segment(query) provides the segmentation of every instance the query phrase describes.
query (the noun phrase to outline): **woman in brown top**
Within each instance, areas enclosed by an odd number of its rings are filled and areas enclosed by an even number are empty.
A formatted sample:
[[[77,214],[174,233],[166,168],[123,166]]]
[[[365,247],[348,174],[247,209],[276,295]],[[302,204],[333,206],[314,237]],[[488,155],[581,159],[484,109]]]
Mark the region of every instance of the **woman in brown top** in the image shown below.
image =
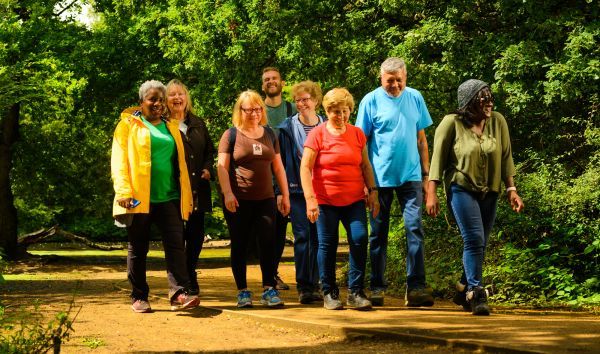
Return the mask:
[[[247,234],[252,231],[258,240],[260,260],[264,291],[260,301],[264,306],[279,307],[284,304],[275,288],[275,234],[274,222],[276,207],[272,181],[274,175],[281,191],[282,201],[279,211],[285,216],[289,213],[290,207],[289,195],[285,173],[279,152],[279,145],[274,132],[265,126],[267,122],[266,107],[260,95],[256,91],[249,90],[241,93],[235,104],[232,119],[234,127],[227,130],[221,138],[218,150],[218,176],[224,203],[224,212],[231,240],[231,259],[232,269],[238,290],[237,307],[252,307],[252,293],[247,289],[246,274],[246,257],[248,242],[252,238]]]
[[[453,213],[463,239],[463,273],[461,281],[457,285],[457,293],[454,298],[454,302],[475,315],[488,315],[490,311],[487,301],[487,295],[482,282],[482,269],[488,238],[495,219],[498,198],[500,191],[500,180],[504,181],[508,199],[514,211],[519,212],[525,207],[517,193],[513,178],[515,174],[508,129],[505,118],[500,114],[492,111],[494,99],[488,85],[483,81],[471,79],[460,85],[458,89],[459,110],[454,114],[446,115],[436,130],[429,180],[426,205],[427,213],[431,216],[437,216],[439,212],[439,204],[436,193],[436,188],[444,178],[449,207]]]

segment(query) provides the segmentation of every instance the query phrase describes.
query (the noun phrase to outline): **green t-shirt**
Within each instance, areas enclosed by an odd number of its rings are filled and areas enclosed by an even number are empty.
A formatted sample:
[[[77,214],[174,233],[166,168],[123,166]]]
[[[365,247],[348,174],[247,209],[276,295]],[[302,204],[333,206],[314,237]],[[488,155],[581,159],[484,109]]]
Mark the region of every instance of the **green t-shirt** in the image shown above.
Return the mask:
[[[279,106],[275,107],[267,106],[267,111],[268,125],[273,128],[277,137],[279,133],[278,126],[289,116],[298,112],[294,103],[291,103],[291,114],[288,115],[287,108],[287,102],[283,99],[282,102]]]
[[[155,126],[142,117],[143,122],[150,131],[151,149],[151,170],[150,203],[159,203],[179,199],[179,192],[175,176],[174,165],[176,157],[176,147],[174,139],[170,133],[164,121]]]
[[[429,180],[440,181],[444,180],[446,189],[453,182],[473,192],[486,193],[490,191],[501,192],[501,182],[516,174],[512,155],[509,132],[505,118],[499,112],[493,112],[491,116],[486,123],[482,136],[478,136],[461,122],[455,114],[445,116],[435,131],[434,146],[429,176]]]

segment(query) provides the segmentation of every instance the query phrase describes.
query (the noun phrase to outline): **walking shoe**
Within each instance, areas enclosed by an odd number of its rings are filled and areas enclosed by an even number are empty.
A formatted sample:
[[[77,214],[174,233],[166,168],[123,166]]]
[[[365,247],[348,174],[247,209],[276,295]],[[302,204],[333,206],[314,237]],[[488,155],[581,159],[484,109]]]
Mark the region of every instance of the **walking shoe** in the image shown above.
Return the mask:
[[[152,312],[151,306],[147,300],[135,299],[132,304],[131,307],[134,312],[139,313],[147,313]]]
[[[252,292],[247,290],[240,290],[237,296],[237,307],[240,308],[248,308],[253,307],[252,302]]]
[[[487,303],[487,293],[486,289],[482,288],[483,287],[478,286],[467,292],[466,298],[469,303],[471,307],[471,311],[473,315],[490,315],[490,309]]]
[[[177,296],[171,299],[171,310],[176,310],[189,309],[194,308],[198,306],[200,302],[199,298],[195,295],[191,295],[184,291],[185,292],[180,292]]]
[[[300,291],[299,294],[299,302],[302,304],[309,304],[315,301],[313,294],[311,291]]]
[[[291,288],[278,276],[280,275],[275,275],[276,287],[277,290],[288,290]]]
[[[324,295],[324,308],[328,309],[329,310],[339,310],[343,309],[343,305],[339,298],[339,289],[335,288],[336,289],[333,289],[328,293]]]
[[[383,306],[384,304],[384,299],[385,291],[382,289],[375,289],[371,291],[371,295],[370,300],[372,305],[375,306]]]
[[[405,305],[408,307],[430,307],[434,305],[434,300],[430,289],[421,288],[409,289],[407,288],[405,299]]]
[[[262,295],[260,300],[261,304],[266,305],[269,307],[280,307],[284,305],[284,304],[283,300],[279,297],[279,293],[278,290],[272,287],[269,287],[268,289],[264,291]]]
[[[319,302],[323,301],[323,297],[320,291],[318,290],[313,290],[312,293],[313,301],[317,302],[317,301]]]
[[[363,289],[349,292],[347,298],[347,306],[353,307],[357,310],[361,310],[364,311],[372,309],[372,303],[367,298]]]
[[[471,311],[471,306],[467,300],[466,297],[467,290],[467,286],[459,281],[456,284],[456,292],[453,297],[453,302],[457,305],[462,306],[463,310],[469,312]]]

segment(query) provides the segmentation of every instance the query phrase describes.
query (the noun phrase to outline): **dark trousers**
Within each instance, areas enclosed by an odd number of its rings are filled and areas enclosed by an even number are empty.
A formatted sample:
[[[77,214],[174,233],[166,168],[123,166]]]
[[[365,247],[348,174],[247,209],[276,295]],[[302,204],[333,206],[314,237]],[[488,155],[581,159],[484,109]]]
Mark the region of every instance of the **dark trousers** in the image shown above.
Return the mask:
[[[275,227],[274,223],[275,217],[275,202],[274,198],[270,198],[263,200],[238,200],[239,206],[234,214],[230,212],[224,207],[224,214],[228,227],[231,240],[231,267],[238,290],[247,288],[246,272],[247,260],[247,250],[254,235],[257,241],[259,248],[259,255],[263,286],[275,286]]]
[[[291,210],[290,214],[294,238],[294,260],[296,272],[296,276],[297,288],[299,292],[310,291],[310,292],[319,290],[319,272],[317,260],[318,244],[317,228],[315,223],[311,223],[307,217],[306,210],[306,201],[303,194],[290,194]]]
[[[149,248],[151,223],[156,224],[161,234],[167,267],[167,274],[169,285],[169,298],[171,299],[188,286],[189,280],[185,265],[186,260],[183,236],[183,223],[180,212],[179,199],[162,203],[151,203],[149,214],[134,214],[132,224],[127,228],[128,238],[128,250],[127,265],[128,279],[132,287],[131,295],[132,299],[148,300],[149,288],[146,279],[146,261]]]
[[[289,220],[289,216],[284,216],[276,209],[275,228],[275,275],[279,274],[278,273],[278,267],[282,257],[285,246],[287,226]]]
[[[184,227],[184,233],[186,260],[186,267],[190,281],[190,288],[195,289],[199,288],[197,277],[196,269],[201,251],[203,246],[204,238],[204,212],[193,212],[190,216]]]

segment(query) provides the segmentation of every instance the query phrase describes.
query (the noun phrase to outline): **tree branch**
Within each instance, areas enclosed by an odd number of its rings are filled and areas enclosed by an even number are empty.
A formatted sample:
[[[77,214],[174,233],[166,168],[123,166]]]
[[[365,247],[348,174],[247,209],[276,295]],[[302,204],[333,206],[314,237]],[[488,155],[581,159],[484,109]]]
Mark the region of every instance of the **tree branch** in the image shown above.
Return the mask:
[[[78,2],[80,0],[74,0],[66,6],[58,13],[53,13],[55,17],[56,15],[57,17],[61,15],[70,8]]]

